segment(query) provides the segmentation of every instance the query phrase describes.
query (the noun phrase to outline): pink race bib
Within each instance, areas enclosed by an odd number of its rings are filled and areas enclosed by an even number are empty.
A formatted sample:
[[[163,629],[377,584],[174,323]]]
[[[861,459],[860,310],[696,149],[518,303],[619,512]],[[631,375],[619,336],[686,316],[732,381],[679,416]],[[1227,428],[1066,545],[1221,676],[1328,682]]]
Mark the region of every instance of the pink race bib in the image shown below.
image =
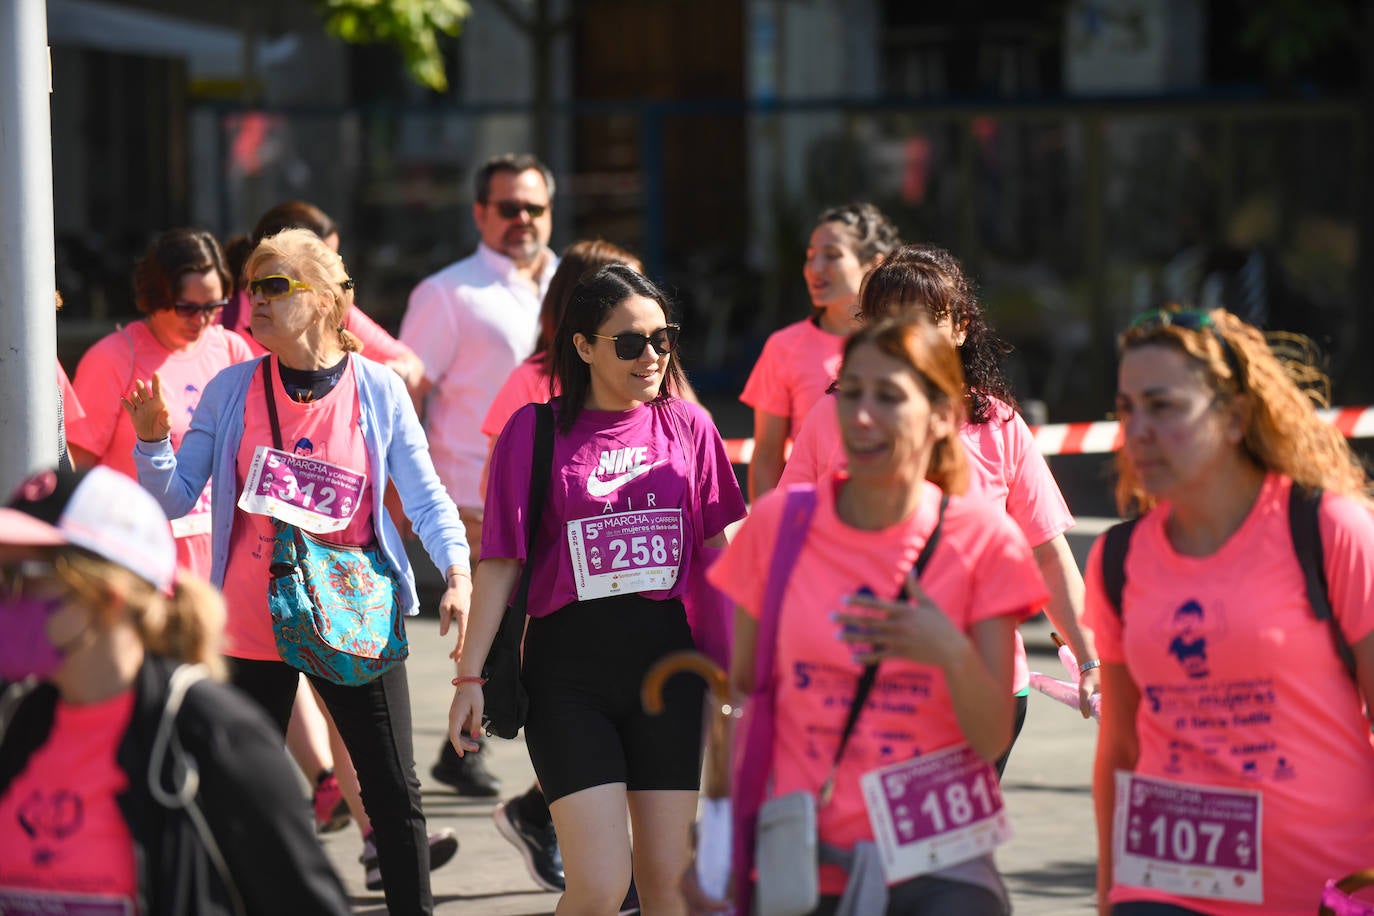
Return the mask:
[[[1180,894],[1256,904],[1264,903],[1260,855],[1261,797],[1258,791],[1214,788],[1139,776],[1125,771],[1116,772],[1116,806],[1113,825],[1114,879],[1117,883]]]
[[[994,769],[966,744],[921,756],[864,774],[859,780],[888,884],[893,884],[985,855],[1011,838],[1012,832]]]
[[[366,475],[324,461],[263,446],[257,446],[238,505],[246,512],[273,517],[314,534],[325,534],[346,529],[358,508],[366,480]]]

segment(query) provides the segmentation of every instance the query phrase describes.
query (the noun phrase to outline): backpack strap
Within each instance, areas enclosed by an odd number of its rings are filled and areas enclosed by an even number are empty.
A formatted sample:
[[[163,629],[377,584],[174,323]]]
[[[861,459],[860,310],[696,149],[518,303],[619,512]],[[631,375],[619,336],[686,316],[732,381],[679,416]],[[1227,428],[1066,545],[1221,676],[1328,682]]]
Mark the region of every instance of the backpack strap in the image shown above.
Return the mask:
[[[1295,553],[1302,571],[1308,600],[1317,619],[1329,623],[1334,649],[1351,678],[1359,684],[1354,656],[1333,613],[1324,563],[1324,551],[1320,529],[1320,510],[1323,493],[1322,488],[1307,488],[1294,481],[1291,487],[1288,507],[1289,525]]]
[[[1109,601],[1118,618],[1122,617],[1122,601],[1126,581],[1125,564],[1134,528],[1139,521],[1138,517],[1117,523],[1107,530],[1103,538],[1103,548],[1101,554],[1101,576],[1103,586]]]

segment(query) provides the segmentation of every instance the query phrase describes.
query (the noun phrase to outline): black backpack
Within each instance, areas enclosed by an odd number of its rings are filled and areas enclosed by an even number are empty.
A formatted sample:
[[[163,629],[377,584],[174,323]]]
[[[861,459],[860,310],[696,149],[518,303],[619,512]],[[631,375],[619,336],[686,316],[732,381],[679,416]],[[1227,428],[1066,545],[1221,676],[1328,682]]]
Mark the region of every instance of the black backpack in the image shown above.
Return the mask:
[[[1319,513],[1323,491],[1319,488],[1309,489],[1293,483],[1288,508],[1289,526],[1297,558],[1305,580],[1307,597],[1317,619],[1327,621],[1336,652],[1350,676],[1358,683],[1354,656],[1333,615],[1324,565],[1324,554],[1319,525]],[[1122,616],[1122,598],[1126,581],[1125,562],[1134,528],[1139,519],[1135,518],[1115,524],[1105,532],[1101,556],[1101,571],[1104,590],[1118,618]]]

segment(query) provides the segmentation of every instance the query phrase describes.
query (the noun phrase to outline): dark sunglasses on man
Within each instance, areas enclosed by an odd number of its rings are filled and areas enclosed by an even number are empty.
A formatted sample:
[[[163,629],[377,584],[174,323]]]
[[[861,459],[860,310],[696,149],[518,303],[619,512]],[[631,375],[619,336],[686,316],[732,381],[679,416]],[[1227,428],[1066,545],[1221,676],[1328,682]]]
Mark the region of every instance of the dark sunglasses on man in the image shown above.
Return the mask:
[[[644,351],[646,344],[652,346],[656,354],[660,356],[667,355],[676,348],[680,332],[680,325],[668,325],[650,335],[628,332],[613,336],[594,334],[588,335],[594,338],[613,341],[617,358],[628,361],[638,358]]]
[[[528,214],[533,220],[542,217],[548,209],[547,205],[532,204],[506,200],[494,202],[491,206],[495,206],[500,216],[504,219],[510,220],[518,218],[522,212]]]
[[[176,302],[170,307],[178,317],[186,319],[202,315],[206,315],[212,319],[228,304],[227,298],[203,304],[184,302]]]

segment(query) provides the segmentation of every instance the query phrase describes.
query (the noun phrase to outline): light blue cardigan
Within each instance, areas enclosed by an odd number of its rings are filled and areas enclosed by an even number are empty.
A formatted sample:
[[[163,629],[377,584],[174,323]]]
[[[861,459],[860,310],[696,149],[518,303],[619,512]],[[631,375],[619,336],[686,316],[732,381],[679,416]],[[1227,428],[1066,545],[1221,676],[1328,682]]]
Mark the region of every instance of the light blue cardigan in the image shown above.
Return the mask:
[[[409,616],[419,613],[414,580],[402,539],[382,503],[389,479],[395,482],[405,510],[434,564],[442,573],[454,566],[467,571],[470,553],[459,513],[433,468],[423,431],[403,382],[390,368],[350,353],[360,408],[359,426],[365,442],[373,488],[373,519],[379,545],[401,579],[404,612]],[[173,452],[169,440],[135,443],[134,456],[140,483],[157,498],[170,519],[180,517],[193,508],[208,478],[212,480],[212,583],[222,587],[227,565],[229,542],[239,494],[236,463],[244,428],[245,399],[253,376],[261,372],[259,359],[230,366],[217,374],[206,386],[178,451]]]

